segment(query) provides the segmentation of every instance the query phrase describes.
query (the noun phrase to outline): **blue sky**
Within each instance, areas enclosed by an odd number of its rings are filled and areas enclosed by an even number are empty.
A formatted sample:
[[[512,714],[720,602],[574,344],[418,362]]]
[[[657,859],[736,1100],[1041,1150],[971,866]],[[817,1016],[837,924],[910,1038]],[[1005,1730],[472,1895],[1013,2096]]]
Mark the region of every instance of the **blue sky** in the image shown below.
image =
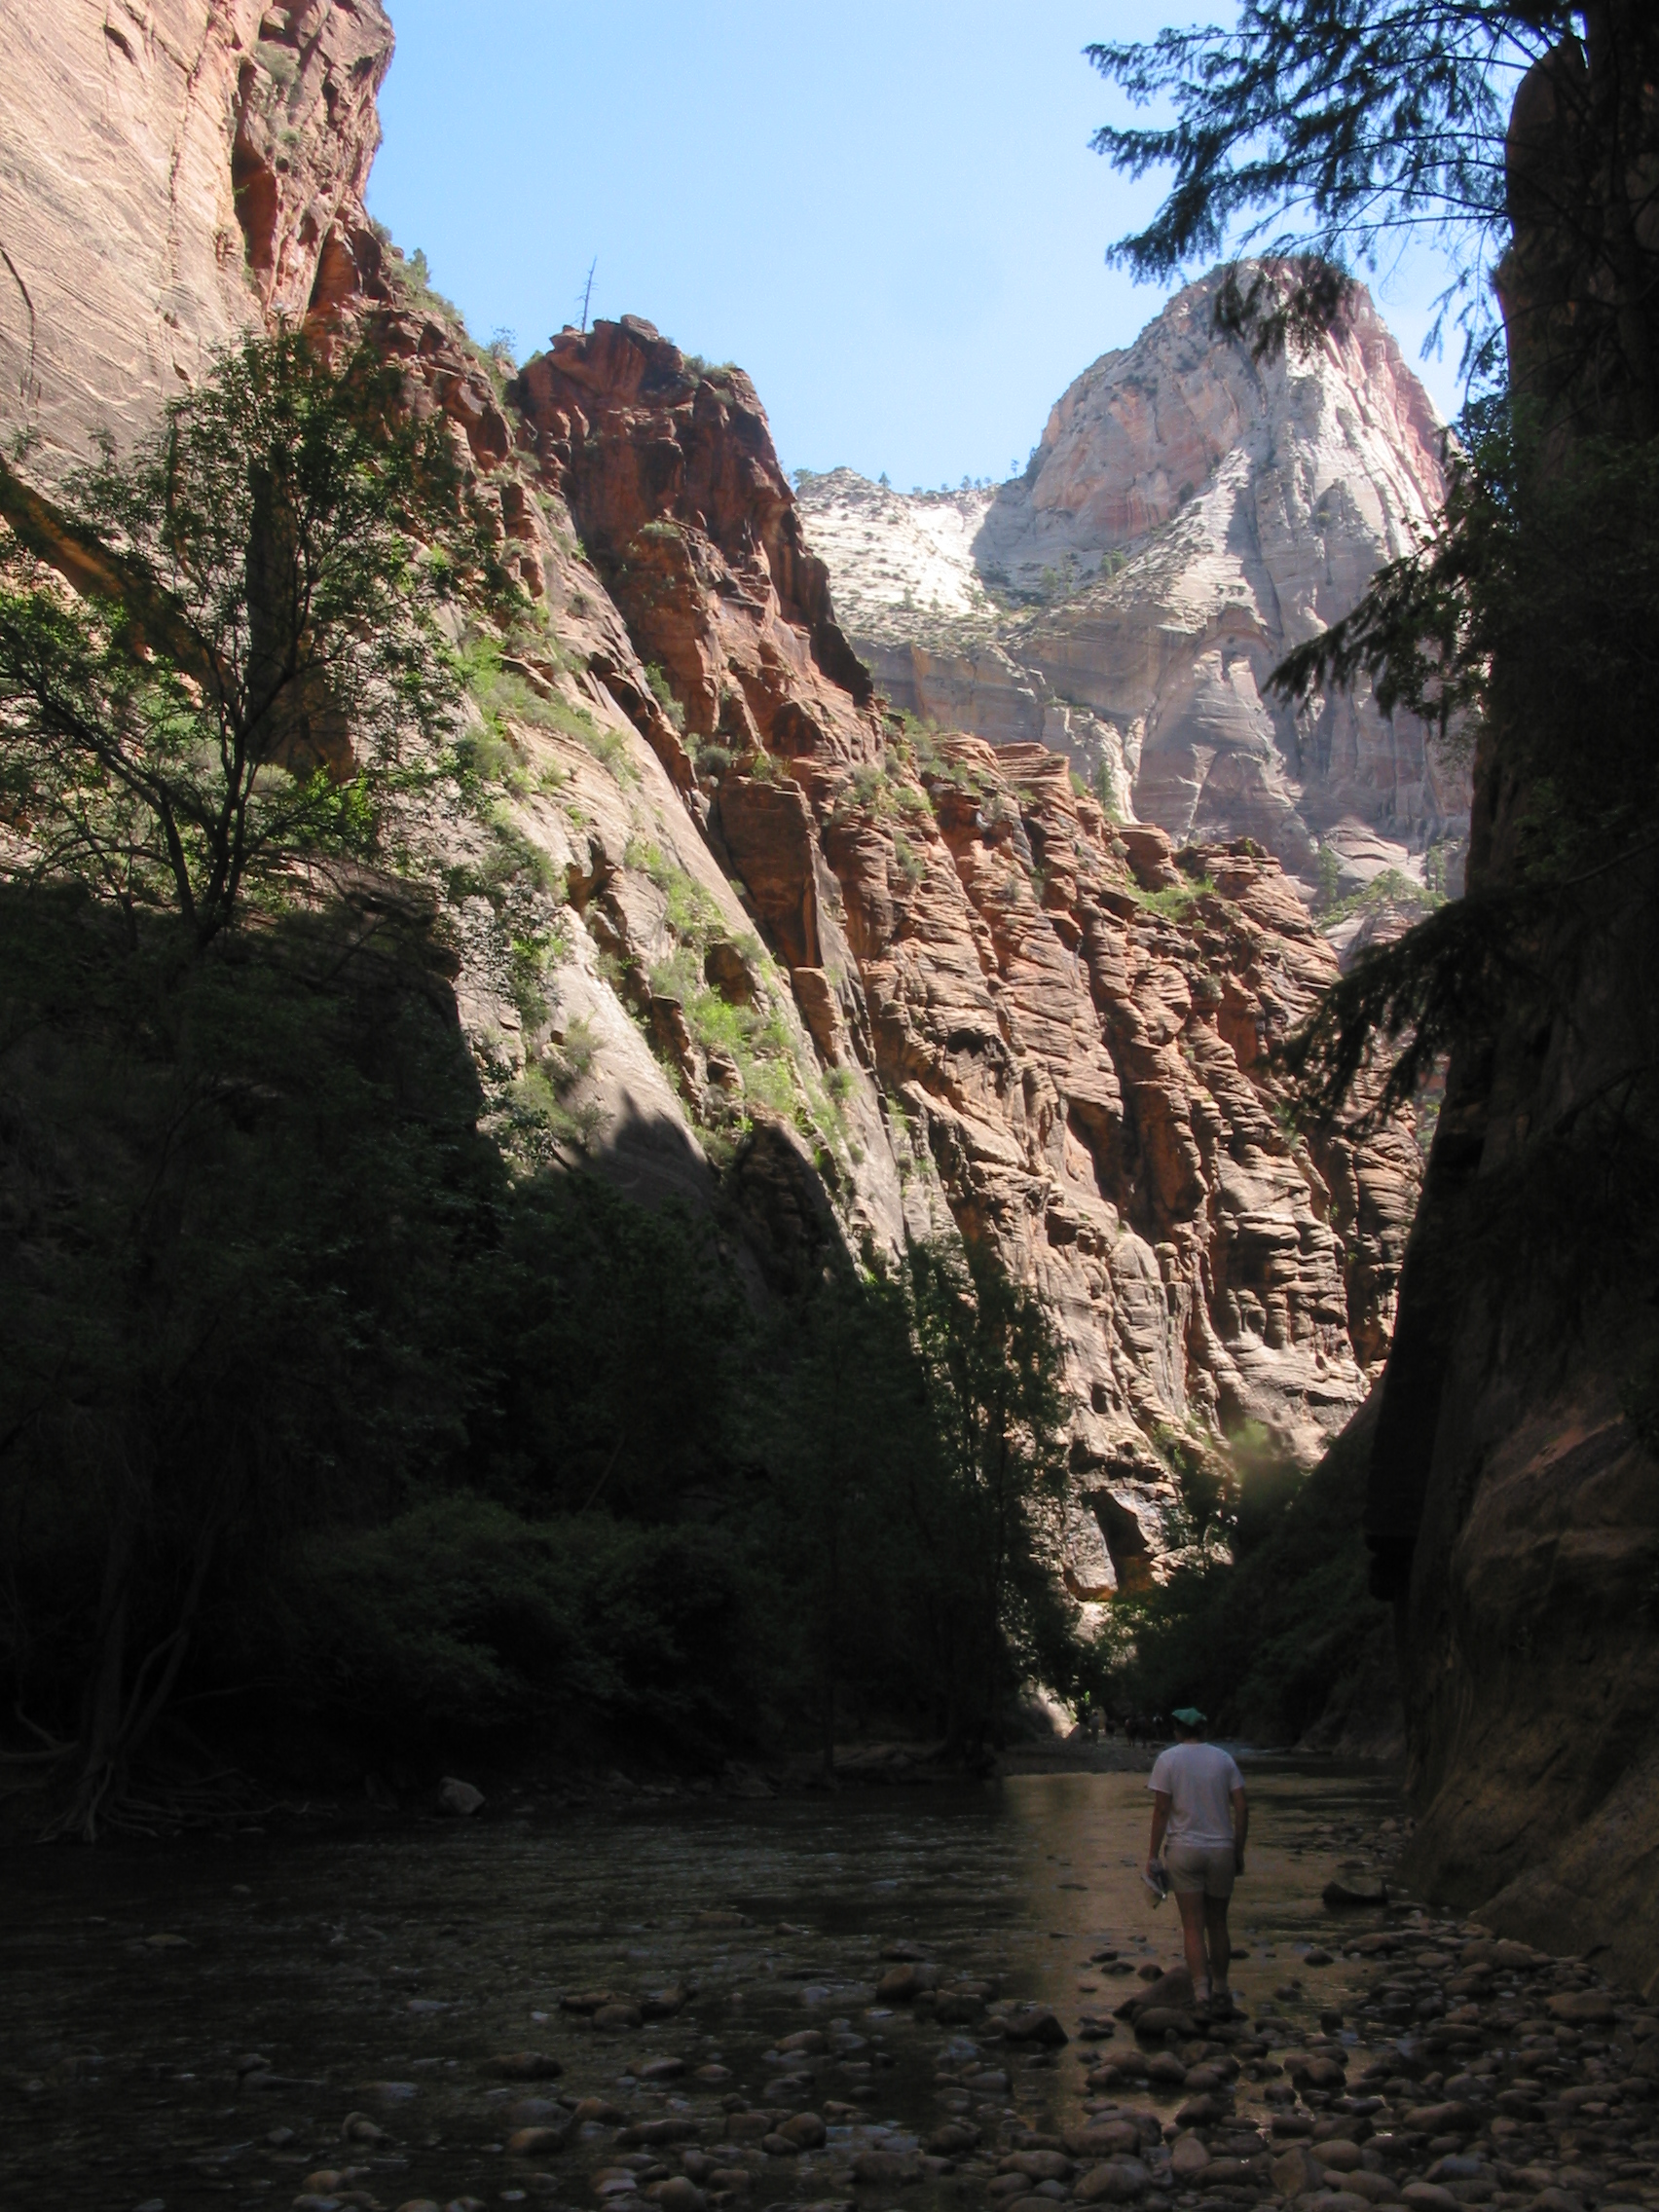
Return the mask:
[[[608,8],[540,0],[387,0],[397,36],[368,203],[405,250],[425,249],[435,286],[458,302],[476,337],[510,328],[522,358],[577,313],[588,266],[597,256],[592,312],[643,313],[689,351],[739,362],[756,379],[785,467],[850,465],[903,488],[1003,475],[1023,463],[1060,391],[1100,352],[1129,343],[1164,297],[1104,266],[1104,246],[1152,209],[1154,182],[1131,188],[1087,146],[1117,98],[1081,55],[1088,40],[1143,37],[1183,12],[1132,0],[841,0],[826,9],[763,0],[611,0]],[[1444,411],[1456,406],[1456,360],[1418,362],[1436,271],[1415,263],[1380,290],[1383,311]]]

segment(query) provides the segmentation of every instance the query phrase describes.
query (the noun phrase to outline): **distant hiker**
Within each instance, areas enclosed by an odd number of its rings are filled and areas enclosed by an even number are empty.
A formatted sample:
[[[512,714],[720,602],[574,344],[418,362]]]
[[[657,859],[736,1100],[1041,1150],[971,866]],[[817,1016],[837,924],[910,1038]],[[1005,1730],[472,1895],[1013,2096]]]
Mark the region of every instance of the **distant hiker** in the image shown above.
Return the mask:
[[[1158,1756],[1148,1780],[1154,1802],[1147,1874],[1153,1880],[1161,1855],[1181,1915],[1185,1957],[1199,2006],[1226,2015],[1233,2009],[1228,1978],[1232,1950],[1227,1912],[1236,1874],[1243,1873],[1249,1812],[1241,1773],[1229,1753],[1201,1741],[1206,1715],[1190,1706],[1172,1713],[1179,1740]]]

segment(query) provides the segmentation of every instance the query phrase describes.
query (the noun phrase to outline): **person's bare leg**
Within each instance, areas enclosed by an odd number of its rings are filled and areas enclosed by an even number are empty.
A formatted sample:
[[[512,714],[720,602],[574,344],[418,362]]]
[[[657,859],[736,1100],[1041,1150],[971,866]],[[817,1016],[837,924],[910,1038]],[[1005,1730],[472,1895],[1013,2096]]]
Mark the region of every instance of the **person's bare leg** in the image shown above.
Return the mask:
[[[1232,1949],[1228,1920],[1229,1899],[1205,1898],[1202,1901],[1204,1923],[1208,1940],[1208,1951],[1212,1969],[1214,1993],[1219,1996],[1228,1986]]]
[[[1195,1996],[1201,1998],[1209,1981],[1210,1970],[1205,1954],[1204,1939],[1206,1899],[1201,1895],[1176,1892],[1175,1898],[1181,1916],[1185,1960],[1194,1984]]]

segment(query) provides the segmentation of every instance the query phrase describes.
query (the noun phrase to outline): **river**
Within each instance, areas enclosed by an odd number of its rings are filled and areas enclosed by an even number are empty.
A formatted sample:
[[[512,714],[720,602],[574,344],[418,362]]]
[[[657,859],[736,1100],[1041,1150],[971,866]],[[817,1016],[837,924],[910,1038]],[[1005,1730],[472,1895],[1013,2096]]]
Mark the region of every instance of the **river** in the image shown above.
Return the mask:
[[[701,2117],[707,2138],[730,2106],[822,2115],[829,2140],[797,2157],[748,2154],[743,2205],[844,2199],[852,2157],[872,2145],[906,2154],[953,2115],[982,2128],[989,2148],[1079,2120],[1088,2067],[1126,2040],[1079,2041],[1086,2014],[1111,2015],[1144,1963],[1179,1963],[1179,1923],[1140,1883],[1149,1807],[1144,1773],[1019,1774],[975,1789],[876,1788],[767,1802],[691,1802],[399,1825],[372,1832],[147,1848],[27,1850],[7,1855],[0,2008],[0,2204],[106,2212],[283,2204],[309,2194],[339,2201],[593,2205],[598,2191],[628,2198],[636,2181],[593,2179],[623,2160],[618,2121]],[[1315,2036],[1357,2003],[1359,1962],[1307,1963],[1338,1926],[1319,1899],[1332,1875],[1373,1866],[1399,1832],[1390,1781],[1312,1763],[1251,1765],[1252,1851],[1234,1907],[1235,1988],[1248,2014],[1274,2014],[1281,2036]],[[895,1944],[1002,1996],[1049,2004],[1073,2038],[1058,2051],[998,2043],[981,2018],[948,2026],[873,1993]],[[577,2120],[561,2149],[515,2156],[507,2139],[555,2097],[606,2099],[615,2112]],[[560,2004],[581,1991],[662,1996],[668,2016],[606,2034]],[[989,2165],[979,2174],[938,2171],[903,2193],[906,2206],[983,2195]],[[503,2083],[486,2069],[493,2056],[529,2051],[561,2062],[558,2080]],[[635,2155],[635,2180],[682,2172],[680,2152]],[[777,2055],[780,2039],[816,2027],[827,2050]],[[1266,2121],[1259,2085],[1239,2080],[1238,2112]],[[863,2189],[860,2203],[898,2202],[899,2190]]]

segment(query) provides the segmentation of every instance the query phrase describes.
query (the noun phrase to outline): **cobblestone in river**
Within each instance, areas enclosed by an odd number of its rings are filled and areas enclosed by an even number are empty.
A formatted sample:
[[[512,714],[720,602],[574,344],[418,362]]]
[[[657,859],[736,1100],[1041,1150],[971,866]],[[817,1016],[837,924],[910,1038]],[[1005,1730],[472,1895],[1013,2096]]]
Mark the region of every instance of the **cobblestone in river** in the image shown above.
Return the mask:
[[[915,1792],[645,1814],[616,1823],[467,1825],[357,1839],[144,1854],[19,1855],[9,1871],[15,1910],[0,1952],[0,2201],[107,2212],[238,2205],[332,2212],[517,2205],[646,2212],[763,2212],[773,2204],[878,2212],[1049,2212],[1056,2204],[1406,2211],[1594,2212],[1659,2205],[1651,2091],[1659,2064],[1655,2015],[1577,1962],[1545,1960],[1468,1924],[1405,1908],[1325,1909],[1327,1883],[1363,1895],[1402,1836],[1398,1813],[1380,1781],[1252,1766],[1252,1865],[1235,1905],[1242,2020],[1200,2020],[1179,1983],[1141,1979],[1174,1964],[1179,1930],[1139,1885],[1147,1808],[1141,1775],[1019,1776],[985,1793]]]

